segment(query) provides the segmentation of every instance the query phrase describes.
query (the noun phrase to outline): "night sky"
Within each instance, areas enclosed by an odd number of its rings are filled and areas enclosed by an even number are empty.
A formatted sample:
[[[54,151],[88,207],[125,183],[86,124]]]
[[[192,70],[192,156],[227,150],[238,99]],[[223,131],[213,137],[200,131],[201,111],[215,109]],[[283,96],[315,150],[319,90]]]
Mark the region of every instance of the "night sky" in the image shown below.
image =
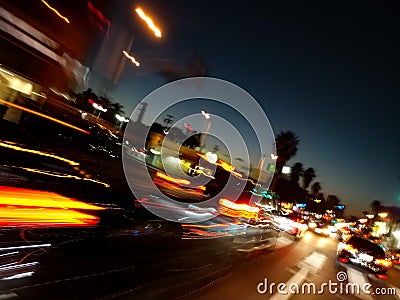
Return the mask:
[[[209,66],[209,76],[225,79],[242,87],[255,97],[266,112],[276,134],[289,129],[300,137],[299,151],[289,164],[299,161],[306,167],[314,167],[325,194],[336,194],[347,206],[346,214],[360,214],[374,200],[379,200],[385,205],[400,205],[400,182],[399,91],[399,7],[395,1],[309,1],[264,1],[259,6],[245,2],[241,6],[228,2],[216,4],[212,1],[148,1],[144,3],[134,2],[150,12],[163,32],[163,38],[157,41],[140,21],[135,21],[135,41],[132,51],[141,62],[140,69],[128,64],[117,86],[112,93],[112,97],[123,104],[128,115],[139,101],[150,92],[166,82],[151,69],[155,61],[167,61],[178,68],[182,67],[189,56],[194,52],[199,53]]]

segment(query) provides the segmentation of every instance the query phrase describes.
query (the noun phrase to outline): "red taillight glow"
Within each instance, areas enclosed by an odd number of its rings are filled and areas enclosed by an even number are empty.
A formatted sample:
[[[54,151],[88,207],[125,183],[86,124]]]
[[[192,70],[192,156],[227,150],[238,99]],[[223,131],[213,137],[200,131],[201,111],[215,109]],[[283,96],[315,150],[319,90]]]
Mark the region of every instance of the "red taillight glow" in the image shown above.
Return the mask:
[[[339,261],[343,263],[345,263],[349,262],[349,259],[345,258],[338,258]]]
[[[384,274],[376,274],[377,277],[382,280],[386,280],[388,277],[388,275]]]

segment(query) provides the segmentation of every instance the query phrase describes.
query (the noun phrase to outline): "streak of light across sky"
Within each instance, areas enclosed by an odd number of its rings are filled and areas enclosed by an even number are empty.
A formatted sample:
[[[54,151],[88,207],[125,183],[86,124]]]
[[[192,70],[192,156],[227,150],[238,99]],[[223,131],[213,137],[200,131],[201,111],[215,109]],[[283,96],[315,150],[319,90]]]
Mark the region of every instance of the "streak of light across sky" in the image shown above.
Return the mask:
[[[133,56],[129,55],[126,51],[122,51],[125,56],[134,64],[138,67],[140,66],[140,64]]]
[[[59,17],[65,21],[66,23],[70,23],[69,19],[65,17],[57,10],[49,5],[46,1],[42,0],[40,1],[51,10]]]
[[[160,29],[156,26],[151,18],[145,14],[141,8],[136,8],[135,10],[139,17],[145,21],[150,29],[154,32],[155,36],[160,38],[162,35]]]

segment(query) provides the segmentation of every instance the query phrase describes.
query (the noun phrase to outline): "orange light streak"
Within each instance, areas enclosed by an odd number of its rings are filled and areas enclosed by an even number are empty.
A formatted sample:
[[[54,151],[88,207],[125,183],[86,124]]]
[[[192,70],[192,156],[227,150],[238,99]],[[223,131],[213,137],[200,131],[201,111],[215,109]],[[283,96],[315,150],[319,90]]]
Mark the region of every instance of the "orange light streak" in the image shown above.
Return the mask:
[[[55,193],[46,191],[1,186],[0,189],[0,226],[11,226],[15,227],[22,226],[90,226],[95,225],[100,221],[99,217],[73,210],[73,209],[96,210],[104,210],[105,208],[89,204],[59,195]]]
[[[183,224],[180,226],[185,227],[190,227],[207,228],[212,228],[225,227],[229,227],[233,225],[237,225],[242,223],[240,222],[236,222],[232,223],[222,223],[209,225],[193,224]]]
[[[190,181],[183,179],[182,179],[171,177],[168,175],[157,171],[156,176],[168,181],[175,183],[186,185],[189,185],[190,183]]]
[[[41,208],[20,208],[0,207],[0,226],[71,226],[94,225],[98,223],[100,219],[95,216],[67,209]]]
[[[221,214],[233,217],[253,218],[257,218],[258,216],[259,209],[258,207],[254,207],[246,204],[237,204],[229,200],[225,199],[220,199],[219,202],[220,206],[219,209]]]
[[[135,9],[136,13],[138,14],[141,19],[145,21],[150,29],[154,32],[155,36],[160,38],[162,35],[160,29],[157,27],[155,25],[151,18],[146,15],[140,7],[139,7]]]
[[[0,205],[7,205],[18,206],[55,208],[70,209],[100,210],[104,210],[105,208],[93,205],[70,198],[65,197],[52,192],[45,191],[11,187],[1,186],[0,189]]]
[[[40,1],[43,3],[51,10],[62,19],[67,23],[70,23],[69,19],[63,16],[54,8],[49,5],[46,1],[42,0]]]
[[[52,117],[38,112],[24,107],[11,102],[10,102],[3,100],[0,99],[0,103],[19,109],[38,116],[49,120],[60,124],[65,126],[76,130],[86,134],[90,134],[91,133],[87,131],[73,125],[57,119]]]

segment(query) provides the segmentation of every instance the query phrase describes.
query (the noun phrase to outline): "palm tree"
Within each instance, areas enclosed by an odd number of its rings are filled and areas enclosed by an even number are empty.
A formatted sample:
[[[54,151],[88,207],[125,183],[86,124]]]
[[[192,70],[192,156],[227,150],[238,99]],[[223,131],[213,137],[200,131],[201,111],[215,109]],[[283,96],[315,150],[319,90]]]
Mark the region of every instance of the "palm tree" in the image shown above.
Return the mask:
[[[322,189],[320,183],[318,182],[314,182],[311,187],[311,192],[314,197],[318,197],[317,196],[321,190]]]
[[[315,170],[312,168],[308,168],[304,171],[303,176],[303,187],[306,191],[307,190],[311,182],[316,176]]]
[[[296,154],[298,149],[299,139],[294,133],[290,131],[285,131],[287,132],[282,132],[276,136],[275,142],[277,155],[278,157],[276,163],[276,172],[279,176],[282,172],[282,169],[286,162],[292,158]]]
[[[99,102],[106,108],[110,108],[112,103],[110,99],[107,95],[104,95],[99,97]]]
[[[304,169],[302,163],[298,162],[296,162],[293,166],[291,171],[290,178],[291,181],[298,183],[300,177],[303,176]]]
[[[384,210],[384,206],[382,206],[380,201],[376,200],[374,200],[370,205],[371,208],[374,214],[376,214],[383,211]]]
[[[111,106],[115,113],[119,114],[120,115],[124,115],[125,111],[124,113],[124,106],[121,104],[117,102],[113,103],[112,102]]]

